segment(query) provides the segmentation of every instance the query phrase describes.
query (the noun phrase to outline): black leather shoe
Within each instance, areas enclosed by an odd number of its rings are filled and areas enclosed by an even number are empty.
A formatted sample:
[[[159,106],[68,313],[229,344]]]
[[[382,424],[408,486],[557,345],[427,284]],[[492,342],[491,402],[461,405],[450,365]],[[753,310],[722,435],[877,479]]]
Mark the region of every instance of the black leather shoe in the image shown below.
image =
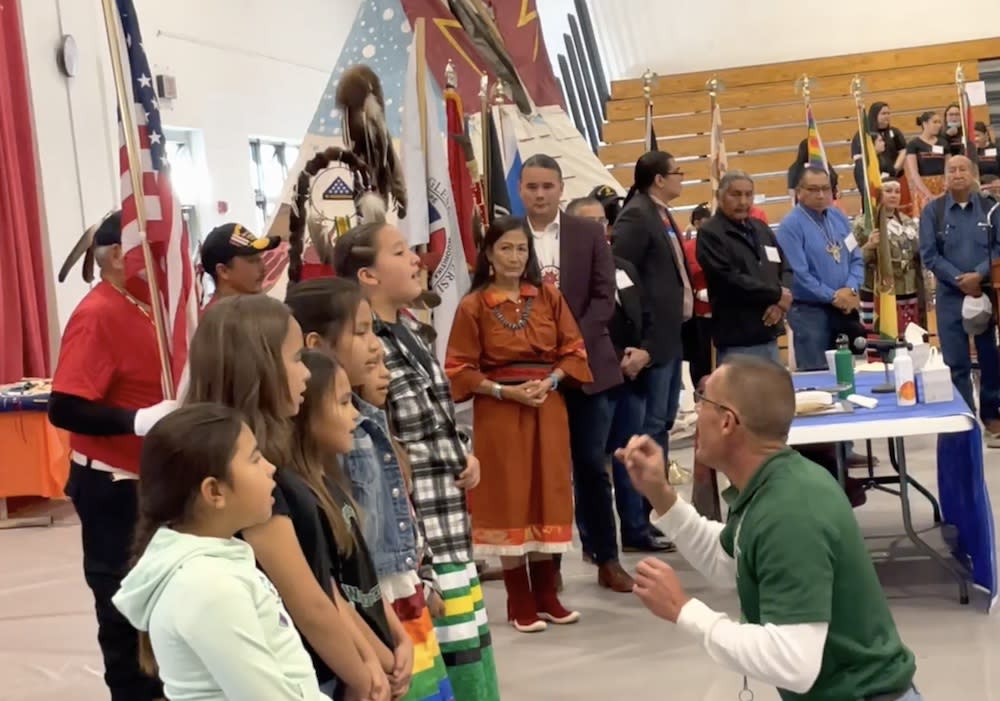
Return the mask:
[[[631,543],[623,543],[622,552],[655,552],[659,553],[672,552],[676,551],[676,546],[671,542],[665,538],[658,538],[652,535],[640,541]]]

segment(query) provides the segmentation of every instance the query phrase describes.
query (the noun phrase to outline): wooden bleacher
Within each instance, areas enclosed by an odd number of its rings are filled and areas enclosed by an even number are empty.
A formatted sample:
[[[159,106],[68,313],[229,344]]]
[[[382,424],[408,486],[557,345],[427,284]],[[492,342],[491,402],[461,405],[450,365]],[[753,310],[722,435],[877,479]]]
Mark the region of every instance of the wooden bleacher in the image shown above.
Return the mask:
[[[727,88],[719,96],[729,169],[742,169],[754,176],[757,194],[768,198],[761,206],[774,224],[790,210],[786,174],[800,141],[806,136],[804,103],[795,90],[795,81],[806,72],[812,81],[812,106],[827,153],[840,178],[841,204],[850,216],[858,213],[861,204],[854,181],[849,143],[857,129],[855,104],[849,88],[855,73],[864,78],[866,106],[880,100],[889,103],[893,113],[892,123],[911,138],[918,133],[914,118],[925,110],[940,110],[956,100],[955,67],[961,61],[967,81],[979,80],[978,61],[1000,57],[1000,37],[990,39],[774,64],[661,76],[652,88],[654,123],[659,148],[673,154],[684,174],[685,190],[674,204],[684,210],[710,199],[709,166],[710,103],[705,83],[716,76]],[[643,152],[645,102],[641,78],[613,82],[599,157],[625,187],[631,186],[635,161]],[[977,118],[988,120],[987,107],[978,107]]]

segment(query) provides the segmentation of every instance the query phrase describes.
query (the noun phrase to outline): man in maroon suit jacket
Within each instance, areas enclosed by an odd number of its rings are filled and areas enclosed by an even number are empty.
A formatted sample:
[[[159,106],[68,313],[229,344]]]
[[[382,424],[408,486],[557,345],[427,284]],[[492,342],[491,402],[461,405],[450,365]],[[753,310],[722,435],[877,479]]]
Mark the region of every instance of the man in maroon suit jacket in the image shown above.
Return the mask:
[[[572,311],[583,335],[594,382],[579,389],[564,389],[569,418],[578,529],[588,533],[594,552],[587,553],[599,567],[598,581],[603,586],[619,592],[631,592],[633,581],[619,563],[610,478],[606,468],[606,447],[614,412],[611,389],[622,383],[623,379],[609,331],[609,324],[615,312],[615,269],[612,254],[603,229],[597,222],[561,213],[559,205],[563,192],[562,174],[558,162],[550,156],[538,153],[524,161],[520,176],[520,191],[544,280],[558,286]]]

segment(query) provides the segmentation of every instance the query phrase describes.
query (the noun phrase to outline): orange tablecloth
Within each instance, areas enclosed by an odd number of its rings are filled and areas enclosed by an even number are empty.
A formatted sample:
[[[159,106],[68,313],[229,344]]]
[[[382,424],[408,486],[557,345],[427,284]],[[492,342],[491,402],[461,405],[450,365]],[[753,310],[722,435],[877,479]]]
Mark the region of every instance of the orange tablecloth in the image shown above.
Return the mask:
[[[0,498],[20,496],[36,496],[48,498],[64,498],[63,489],[69,473],[69,434],[50,425],[45,411],[15,411],[0,413]]]

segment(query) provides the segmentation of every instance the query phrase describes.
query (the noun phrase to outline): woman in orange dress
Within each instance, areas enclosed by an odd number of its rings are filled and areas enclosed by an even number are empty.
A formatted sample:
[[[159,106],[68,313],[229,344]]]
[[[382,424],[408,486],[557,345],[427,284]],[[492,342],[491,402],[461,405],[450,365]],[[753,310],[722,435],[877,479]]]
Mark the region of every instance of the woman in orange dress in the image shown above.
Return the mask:
[[[540,270],[526,222],[514,217],[501,217],[490,226],[481,245],[470,293],[460,302],[451,332],[445,366],[456,402],[474,397],[474,452],[481,462],[481,482],[469,497],[474,545],[480,554],[501,556],[508,602],[508,619],[519,632],[545,631],[547,623],[574,624],[581,615],[565,608],[558,599],[554,555],[570,549],[573,514],[570,445],[567,411],[558,387],[564,384],[582,384],[592,381],[584,343],[573,314],[556,287],[542,283]]]

